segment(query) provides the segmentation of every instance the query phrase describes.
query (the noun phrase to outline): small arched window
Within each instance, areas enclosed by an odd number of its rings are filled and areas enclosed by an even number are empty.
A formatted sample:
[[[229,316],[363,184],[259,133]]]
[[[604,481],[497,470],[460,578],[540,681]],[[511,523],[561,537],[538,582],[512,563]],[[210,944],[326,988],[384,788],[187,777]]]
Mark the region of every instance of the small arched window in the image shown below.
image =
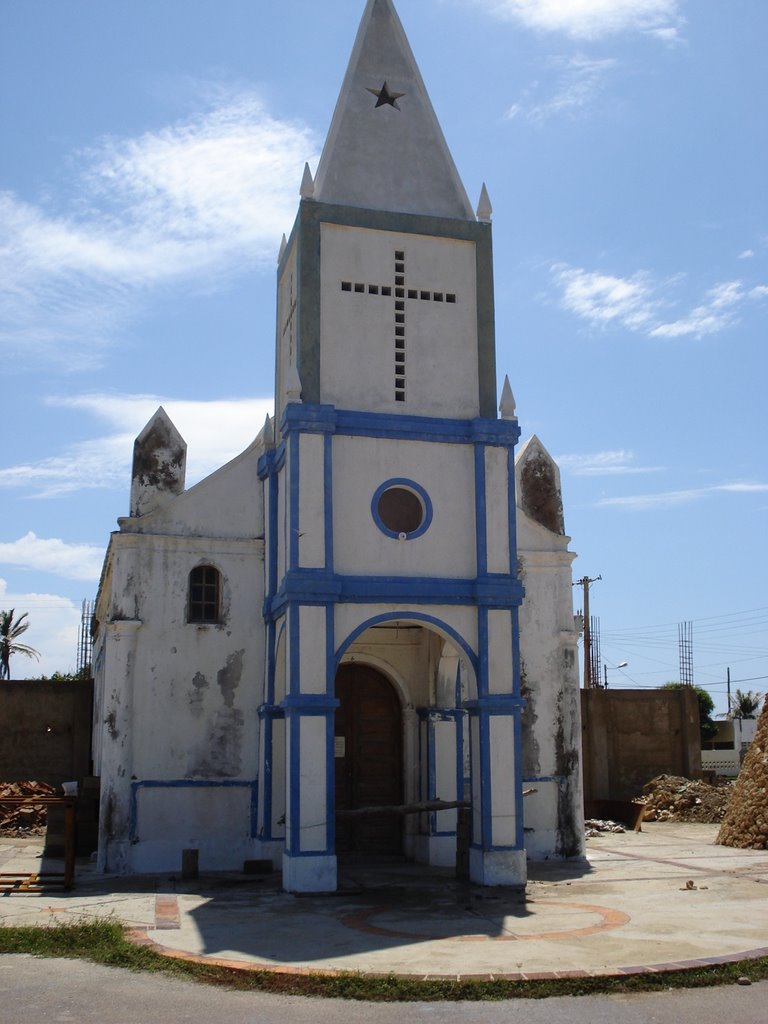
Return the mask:
[[[192,623],[218,623],[220,619],[221,587],[221,575],[218,570],[211,566],[204,565],[197,567],[191,571],[189,576],[187,622]]]

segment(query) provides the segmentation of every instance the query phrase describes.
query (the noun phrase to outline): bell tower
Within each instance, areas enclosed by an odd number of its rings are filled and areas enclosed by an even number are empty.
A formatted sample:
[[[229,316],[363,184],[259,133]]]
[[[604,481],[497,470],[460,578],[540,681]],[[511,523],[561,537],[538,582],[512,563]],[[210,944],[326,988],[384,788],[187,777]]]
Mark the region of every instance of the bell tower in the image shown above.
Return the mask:
[[[454,746],[450,786],[472,793],[471,877],[484,884],[524,884],[518,613],[523,591],[517,578],[513,449],[520,435],[512,402],[497,410],[490,205],[484,188],[478,212],[473,211],[444,138],[392,0],[368,0],[316,176],[305,170],[298,218],[281,250],[278,273],[275,431],[259,469],[265,483],[267,678],[262,717],[262,834],[270,832],[269,807],[285,804],[284,884],[287,889],[318,892],[336,887],[334,766],[345,754],[335,732],[338,666],[368,631],[407,622],[453,649],[464,667],[464,684],[439,702],[434,686],[423,700],[402,683],[404,707],[426,722],[420,747],[405,742],[406,774],[425,770],[447,714]],[[422,847],[431,858],[443,833],[436,827]],[[462,775],[466,747],[469,777]]]

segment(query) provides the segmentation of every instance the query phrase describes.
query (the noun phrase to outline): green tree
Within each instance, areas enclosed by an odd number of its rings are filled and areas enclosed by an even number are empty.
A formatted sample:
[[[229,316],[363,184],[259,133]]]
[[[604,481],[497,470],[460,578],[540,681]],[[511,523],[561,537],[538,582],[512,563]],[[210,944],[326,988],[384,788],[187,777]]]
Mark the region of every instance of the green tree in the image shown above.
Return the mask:
[[[43,674],[39,676],[32,677],[28,677],[26,681],[44,681],[63,682],[85,680],[90,679],[90,664],[83,669],[76,672],[65,672],[55,671],[50,675]]]
[[[718,727],[712,717],[715,705],[711,696],[702,687],[692,686],[698,700],[700,723],[700,735],[702,744],[711,740],[718,734]],[[661,688],[678,690],[685,688],[686,684],[679,682],[668,682]]]
[[[14,619],[15,609],[8,611],[0,611],[0,679],[10,679],[10,661],[11,657],[18,654],[37,659],[40,655],[34,648],[19,642],[19,638],[26,632],[30,624],[26,621],[28,613],[24,613]]]
[[[742,691],[737,688],[730,701],[730,712],[732,718],[745,719],[755,719],[764,695],[753,691]]]

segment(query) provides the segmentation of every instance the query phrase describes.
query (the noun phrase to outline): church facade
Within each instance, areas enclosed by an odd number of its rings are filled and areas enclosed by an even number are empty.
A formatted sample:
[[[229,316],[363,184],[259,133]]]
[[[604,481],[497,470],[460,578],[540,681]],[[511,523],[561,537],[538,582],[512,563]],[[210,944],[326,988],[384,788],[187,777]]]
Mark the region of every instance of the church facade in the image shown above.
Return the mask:
[[[527,859],[582,856],[578,683],[570,566],[557,467],[536,437],[516,452],[520,431],[509,381],[497,393],[490,204],[484,186],[476,212],[467,198],[391,0],[368,1],[317,173],[305,171],[296,225],[281,246],[277,279],[275,411],[247,451],[197,485],[184,489],[185,443],[160,408],[135,444],[130,514],[110,540],[95,613],[95,771],[102,778],[99,865],[116,872],[177,871],[183,849],[197,848],[202,869],[238,869],[246,859],[272,859],[289,891],[332,891],[337,885],[337,857],[346,852],[407,856],[442,867],[456,861],[457,809],[355,816],[349,811],[443,801],[470,803],[469,875],[478,884],[525,884]]]

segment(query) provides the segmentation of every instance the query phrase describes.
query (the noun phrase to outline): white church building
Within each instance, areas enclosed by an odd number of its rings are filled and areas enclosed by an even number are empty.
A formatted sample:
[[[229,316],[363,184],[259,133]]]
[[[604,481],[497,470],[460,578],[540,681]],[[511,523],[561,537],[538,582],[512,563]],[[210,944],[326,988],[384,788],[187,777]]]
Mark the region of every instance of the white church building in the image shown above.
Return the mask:
[[[183,849],[198,849],[201,870],[240,870],[247,859],[271,859],[289,892],[334,891],[338,856],[347,853],[405,856],[430,865],[450,866],[456,859],[457,809],[345,817],[342,811],[468,799],[471,807],[469,874],[475,883],[524,885],[527,860],[583,857],[578,669],[571,572],[557,467],[536,437],[516,451],[520,431],[509,381],[499,389],[495,355],[491,206],[484,186],[476,211],[466,195],[391,0],[368,1],[316,176],[306,169],[296,223],[281,247],[277,277],[275,412],[247,450],[201,482],[185,490],[185,443],[161,408],[135,441],[130,510],[109,542],[96,608],[94,770],[101,779],[99,863],[103,870],[127,873],[178,871]]]

